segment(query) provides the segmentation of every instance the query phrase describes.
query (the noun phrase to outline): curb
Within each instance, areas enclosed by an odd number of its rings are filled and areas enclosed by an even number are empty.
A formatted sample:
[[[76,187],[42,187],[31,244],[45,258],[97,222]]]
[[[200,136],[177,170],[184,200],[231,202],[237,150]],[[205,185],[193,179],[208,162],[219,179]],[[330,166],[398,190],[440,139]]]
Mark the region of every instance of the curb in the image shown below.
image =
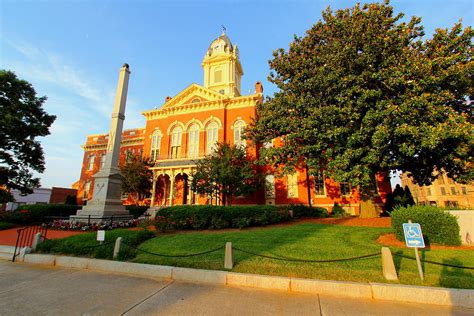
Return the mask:
[[[151,278],[162,278],[180,281],[204,283],[231,286],[237,286],[276,290],[310,294],[323,294],[358,298],[439,305],[469,308],[474,309],[474,290],[441,288],[377,283],[365,283],[309,279],[259,275],[220,271],[185,268],[136,263],[85,258],[36,254],[25,254],[24,263],[63,267],[68,268],[87,269],[104,272],[119,273]]]

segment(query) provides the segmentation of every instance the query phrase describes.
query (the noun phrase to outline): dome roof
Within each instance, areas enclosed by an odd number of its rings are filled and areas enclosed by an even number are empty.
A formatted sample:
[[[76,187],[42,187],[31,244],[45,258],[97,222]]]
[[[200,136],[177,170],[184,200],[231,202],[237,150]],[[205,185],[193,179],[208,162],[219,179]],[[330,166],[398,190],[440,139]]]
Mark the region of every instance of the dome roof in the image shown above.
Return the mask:
[[[210,55],[215,51],[213,50],[217,50],[221,49],[223,51],[233,52],[234,48],[228,36],[223,32],[219,37],[218,37],[209,45],[208,50],[208,54]]]

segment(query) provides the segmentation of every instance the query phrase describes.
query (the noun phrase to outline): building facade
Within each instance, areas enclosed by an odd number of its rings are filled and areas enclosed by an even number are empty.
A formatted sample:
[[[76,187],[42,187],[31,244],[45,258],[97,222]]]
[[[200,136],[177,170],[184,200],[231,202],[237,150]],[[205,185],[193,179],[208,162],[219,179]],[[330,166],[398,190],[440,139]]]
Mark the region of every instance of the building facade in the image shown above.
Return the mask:
[[[421,186],[414,184],[412,180],[407,173],[400,174],[401,182],[403,187],[407,186],[409,189],[417,205],[429,205],[441,207],[460,208],[474,208],[474,183],[466,184],[460,184],[448,177],[444,173],[438,174],[437,179],[428,186]]]
[[[160,206],[190,204],[207,204],[211,202],[208,196],[194,194],[190,188],[191,179],[197,160],[212,152],[218,142],[226,142],[245,147],[247,159],[258,159],[258,148],[242,138],[243,131],[255,117],[257,104],[263,101],[263,85],[256,81],[254,93],[245,95],[241,94],[241,78],[244,74],[237,45],[233,45],[227,35],[223,34],[210,43],[202,63],[204,78],[202,85],[193,83],[173,97],[167,97],[160,107],[142,113],[146,119],[146,127],[123,131],[120,162],[123,162],[128,153],[147,156],[154,162],[153,170],[153,186],[151,198],[149,202],[151,206]],[[233,200],[233,204],[307,204],[310,200],[312,205],[331,209],[335,203],[340,204],[350,214],[358,215],[360,207],[360,194],[347,183],[337,183],[325,177],[323,173],[309,176],[309,188],[305,170],[298,170],[293,174],[278,177],[265,167],[267,184],[265,191],[258,192],[248,197],[238,197]],[[93,181],[92,175],[99,171],[107,144],[107,134],[88,136],[84,149],[84,156],[80,180],[73,185],[78,189],[78,198],[85,201],[92,197]],[[380,175],[376,180],[375,204],[380,208],[391,189],[389,181]],[[278,146],[280,141],[276,140],[271,144],[264,145]]]

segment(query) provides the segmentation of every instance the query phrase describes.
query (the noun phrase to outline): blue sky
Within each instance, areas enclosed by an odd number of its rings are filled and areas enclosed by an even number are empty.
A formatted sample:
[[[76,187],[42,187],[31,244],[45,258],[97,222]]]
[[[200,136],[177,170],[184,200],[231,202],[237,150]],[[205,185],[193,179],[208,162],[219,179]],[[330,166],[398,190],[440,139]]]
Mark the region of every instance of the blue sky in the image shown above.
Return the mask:
[[[80,147],[88,134],[108,132],[119,69],[124,62],[130,63],[131,74],[126,112],[125,128],[142,127],[146,124],[141,112],[161,105],[167,95],[173,96],[192,83],[202,84],[203,74],[200,64],[209,44],[221,33],[221,25],[225,25],[230,40],[239,46],[244,73],[242,80],[242,93],[252,90],[256,81],[263,81],[266,94],[271,95],[276,90],[266,81],[269,71],[268,62],[274,49],[287,48],[294,35],[301,35],[321,18],[321,12],[329,5],[334,9],[351,7],[356,1],[135,1],[46,1],[0,0],[0,68],[14,71],[19,77],[32,83],[38,94],[49,96],[44,106],[47,112],[57,116],[50,135],[41,139],[46,156],[46,171],[41,176],[43,187],[57,186],[68,187],[79,178],[83,152]],[[449,1],[406,1],[391,1],[396,13],[404,12],[408,18],[414,15],[421,17],[427,36],[431,37],[436,27],[448,28],[461,18],[465,26],[473,25],[473,2],[457,0]]]

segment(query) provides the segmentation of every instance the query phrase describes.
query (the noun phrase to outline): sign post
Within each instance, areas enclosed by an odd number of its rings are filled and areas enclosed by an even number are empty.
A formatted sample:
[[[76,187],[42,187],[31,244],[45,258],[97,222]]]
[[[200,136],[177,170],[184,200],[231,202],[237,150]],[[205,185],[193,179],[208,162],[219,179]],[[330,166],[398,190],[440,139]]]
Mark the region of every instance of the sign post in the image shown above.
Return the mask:
[[[102,244],[105,239],[105,230],[97,230],[97,241],[101,242],[99,243]]]
[[[404,234],[407,247],[414,248],[420,278],[423,282],[424,277],[420,259],[419,257],[418,248],[425,248],[425,245],[421,228],[420,224],[414,223],[409,219],[409,223],[403,223]]]

